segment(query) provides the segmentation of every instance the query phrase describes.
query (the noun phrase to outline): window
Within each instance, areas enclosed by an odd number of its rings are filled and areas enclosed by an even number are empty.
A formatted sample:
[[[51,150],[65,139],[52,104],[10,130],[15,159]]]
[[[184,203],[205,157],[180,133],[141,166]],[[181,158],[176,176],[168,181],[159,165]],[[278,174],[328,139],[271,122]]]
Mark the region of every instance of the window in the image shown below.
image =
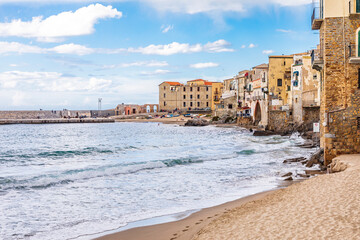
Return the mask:
[[[232,104],[229,104],[228,107],[230,109],[234,108],[233,107]]]
[[[183,107],[186,107],[186,102],[183,102]]]
[[[360,13],[360,1],[358,0],[356,0],[356,13]]]
[[[278,87],[282,86],[282,79],[278,79],[277,81],[277,85]]]
[[[206,107],[209,107],[209,102],[206,102]]]
[[[183,99],[186,99],[186,95],[183,95]]]
[[[200,95],[197,95],[197,99],[200,99]]]
[[[164,90],[166,90],[166,86],[164,86]]]
[[[164,100],[164,106],[166,106],[166,102]]]
[[[360,67],[358,70],[358,89],[360,89]]]
[[[183,89],[184,93],[186,91],[186,87],[184,87]]]
[[[206,87],[206,91],[209,91],[209,87]]]
[[[209,97],[209,95],[206,95],[206,99],[210,98]]]
[[[190,99],[193,99],[193,95],[190,95]]]
[[[164,92],[164,98],[166,98],[166,94]]]
[[[287,91],[291,91],[291,86],[289,84],[287,87]]]
[[[357,117],[357,129],[360,130],[360,117]]]
[[[197,91],[200,91],[200,87],[199,88],[198,86]]]
[[[193,102],[190,102],[190,107],[194,106],[193,105]]]
[[[192,89],[194,88],[190,87],[190,91],[194,90]]]
[[[200,102],[197,102],[197,107],[200,107]]]

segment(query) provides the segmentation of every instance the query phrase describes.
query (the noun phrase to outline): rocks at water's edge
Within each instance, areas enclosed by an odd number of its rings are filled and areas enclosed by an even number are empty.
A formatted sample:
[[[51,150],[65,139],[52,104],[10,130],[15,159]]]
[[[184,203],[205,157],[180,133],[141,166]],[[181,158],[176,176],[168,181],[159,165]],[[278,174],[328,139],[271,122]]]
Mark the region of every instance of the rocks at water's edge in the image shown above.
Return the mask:
[[[192,119],[188,120],[185,124],[185,126],[205,126],[209,125],[209,122],[207,120],[203,119],[199,119],[201,118],[197,119]]]
[[[292,176],[292,172],[290,172],[288,173],[281,176],[282,177],[287,177]]]
[[[285,179],[283,180],[286,181],[293,181],[293,178],[291,176]]]
[[[306,160],[306,158],[302,157],[298,158],[295,158],[284,160],[283,163],[291,163],[300,162]]]
[[[306,167],[310,168],[315,164],[319,164],[323,163],[323,156],[324,150],[322,149],[320,149],[314,153],[306,164]]]
[[[255,131],[253,135],[256,136],[269,136],[276,135],[276,134],[275,132],[264,130],[266,131],[257,131],[259,130]]]

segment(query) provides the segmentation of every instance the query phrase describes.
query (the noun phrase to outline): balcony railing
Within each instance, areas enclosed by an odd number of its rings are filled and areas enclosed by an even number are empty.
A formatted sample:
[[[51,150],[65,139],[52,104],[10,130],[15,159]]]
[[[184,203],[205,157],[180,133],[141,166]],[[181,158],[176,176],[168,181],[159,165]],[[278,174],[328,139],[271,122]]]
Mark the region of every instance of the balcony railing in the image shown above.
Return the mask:
[[[323,54],[321,48],[320,49],[316,49],[312,50],[311,55],[311,60],[312,68],[319,71],[323,68]]]
[[[311,22],[312,30],[319,30],[322,24],[323,20],[323,10],[322,12],[323,6],[323,0],[313,0],[313,10],[311,18]]]

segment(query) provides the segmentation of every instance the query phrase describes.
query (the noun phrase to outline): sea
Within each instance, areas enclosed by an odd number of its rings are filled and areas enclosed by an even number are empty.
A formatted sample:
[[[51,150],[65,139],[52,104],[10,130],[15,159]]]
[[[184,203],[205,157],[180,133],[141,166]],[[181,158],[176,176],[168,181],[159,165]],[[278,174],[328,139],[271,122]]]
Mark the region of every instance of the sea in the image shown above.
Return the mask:
[[[284,164],[282,160],[298,157],[309,157],[315,150],[298,147],[305,141],[295,134],[290,137],[273,136],[255,137],[248,130],[238,127],[227,128],[214,126],[192,127],[154,123],[115,123],[99,124],[84,124],[7,125],[0,125],[0,239],[53,239],[91,239],[102,234],[119,230],[135,222],[158,217],[190,212],[220,204],[253,194],[278,188],[284,182],[281,175],[289,172],[302,173],[305,168],[301,163]]]

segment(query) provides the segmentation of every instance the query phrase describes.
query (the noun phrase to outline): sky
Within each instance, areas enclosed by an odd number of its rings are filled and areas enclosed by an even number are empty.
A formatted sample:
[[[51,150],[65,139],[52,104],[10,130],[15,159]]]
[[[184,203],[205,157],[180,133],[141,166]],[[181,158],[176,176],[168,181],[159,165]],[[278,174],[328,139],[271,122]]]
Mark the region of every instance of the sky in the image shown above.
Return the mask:
[[[111,109],[122,103],[142,104],[149,103],[158,103],[158,85],[164,81],[186,81],[200,78],[212,81],[221,81],[234,76],[239,72],[269,61],[267,56],[302,52],[316,48],[319,36],[310,27],[311,9],[311,0],[158,0],[116,0],[102,1],[72,0],[0,0],[0,110],[25,110],[98,109],[97,99],[102,97],[102,109]]]

